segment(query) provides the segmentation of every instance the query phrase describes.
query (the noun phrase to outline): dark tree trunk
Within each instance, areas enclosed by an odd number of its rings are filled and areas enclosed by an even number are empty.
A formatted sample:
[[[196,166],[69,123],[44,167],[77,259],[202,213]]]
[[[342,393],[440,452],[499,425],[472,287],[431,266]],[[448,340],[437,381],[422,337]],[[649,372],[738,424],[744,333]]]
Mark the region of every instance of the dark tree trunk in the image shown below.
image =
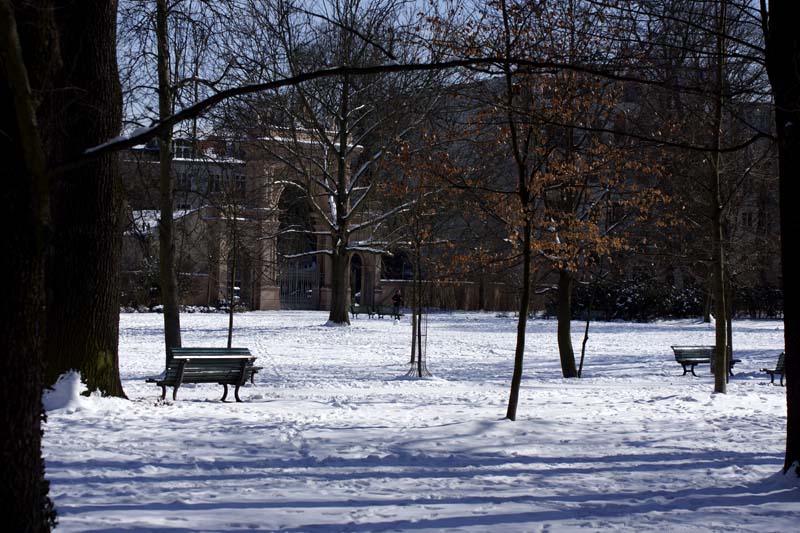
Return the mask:
[[[715,258],[714,263],[715,271],[714,282],[715,302],[715,336],[716,350],[714,363],[715,381],[714,392],[721,393],[727,393],[727,380],[728,334],[727,329],[728,323],[727,316],[727,307],[725,299],[725,291],[724,284],[717,282],[719,278],[724,276],[724,260],[722,256],[722,246],[715,244]]]
[[[784,472],[788,471],[794,463],[800,463],[800,279],[797,274],[800,270],[800,255],[796,254],[794,239],[800,230],[800,212],[794,203],[800,194],[800,34],[797,30],[797,22],[800,11],[795,0],[773,0],[769,2],[769,17],[766,16],[766,0],[761,2],[767,48],[767,68],[773,92],[779,155],[779,200],[781,235],[782,278],[783,282],[787,412],[787,433]]]
[[[732,285],[730,282],[726,284],[726,329],[727,341],[726,346],[727,350],[726,359],[726,365],[730,366],[733,356],[732,318],[733,314],[733,290]],[[726,379],[729,383],[730,376],[726,371]]]
[[[589,330],[593,312],[593,305],[595,294],[596,294],[597,280],[595,280],[592,287],[587,310],[585,325],[584,335],[581,347],[581,351],[577,375],[577,377],[581,378],[584,364],[586,349],[589,337]]]
[[[90,391],[98,390],[105,395],[124,396],[118,371],[119,281],[119,260],[122,235],[117,155],[113,154],[100,157],[53,178],[50,183],[52,236],[47,265],[47,332],[45,383],[52,384],[60,374],[72,369],[79,370]],[[121,126],[121,98],[116,59],[116,1],[93,1],[71,0],[57,3],[59,43],[64,61],[61,78],[55,89],[59,99],[52,109],[57,128],[49,140],[48,147],[54,160],[75,159],[87,148],[103,143],[119,135]]]
[[[0,323],[3,356],[0,360],[0,420],[4,432],[0,444],[0,513],[7,531],[48,532],[55,524],[55,513],[48,497],[48,483],[44,477],[44,462],[41,454],[43,366],[45,331],[45,244],[49,214],[44,154],[36,120],[36,105],[30,88],[40,91],[48,88],[51,70],[57,63],[54,50],[55,36],[51,6],[45,3],[14,10],[7,0],[0,0],[0,154],[5,167],[6,179],[0,191],[4,232],[0,232],[0,243],[7,252],[4,262],[8,287],[0,303],[3,319]],[[17,34],[17,20],[24,34]]]
[[[336,228],[331,236],[333,249],[332,262],[332,272],[331,303],[329,318],[330,323],[345,325],[350,325],[348,310],[350,302],[350,254],[347,249],[349,230],[349,222],[346,215],[349,211],[349,185],[347,160],[350,99],[350,84],[349,77],[345,75],[342,81],[342,85],[339,108],[338,127],[338,148],[336,156],[337,171],[337,184],[334,199],[336,207]]]
[[[724,219],[722,189],[722,169],[723,159],[720,149],[722,141],[723,82],[724,76],[724,35],[726,24],[726,0],[720,0],[717,22],[715,95],[714,108],[714,124],[713,137],[717,150],[711,159],[713,167],[711,194],[712,226],[712,249],[713,287],[716,319],[715,330],[716,353],[715,358],[715,380],[714,393],[727,393],[728,371],[728,346],[726,288],[726,263],[724,243]]]
[[[329,322],[337,324],[350,325],[348,310],[349,300],[349,256],[346,251],[340,249],[335,251],[332,257],[332,272],[331,303],[329,317]]]
[[[558,324],[557,329],[557,335],[560,359],[563,377],[568,378],[578,377],[575,360],[573,347],[571,338],[572,292],[573,281],[572,276],[567,270],[559,270],[558,291],[557,320]]]
[[[228,317],[227,348],[232,348],[232,341],[234,320],[235,300],[235,290],[236,272],[238,267],[237,262],[237,246],[236,213],[231,221],[232,226],[232,244],[228,259],[229,276],[228,277],[229,286],[228,295],[228,305],[229,303]]]
[[[514,365],[511,384],[510,394],[506,417],[510,420],[516,420],[516,415],[518,404],[523,370],[525,342],[528,314],[530,305],[531,279],[530,271],[531,265],[531,239],[532,229],[530,220],[526,220],[523,229],[523,248],[522,252],[523,262],[523,280],[520,295],[519,313],[517,329]]]
[[[173,137],[171,129],[167,129],[159,138],[160,209],[159,240],[159,276],[163,310],[165,348],[167,364],[170,358],[170,348],[181,346],[179,292],[177,280],[173,214],[174,204],[174,179],[171,170]],[[172,114],[172,101],[169,68],[168,27],[168,17],[166,0],[157,0],[156,30],[158,57],[159,115],[162,120]]]

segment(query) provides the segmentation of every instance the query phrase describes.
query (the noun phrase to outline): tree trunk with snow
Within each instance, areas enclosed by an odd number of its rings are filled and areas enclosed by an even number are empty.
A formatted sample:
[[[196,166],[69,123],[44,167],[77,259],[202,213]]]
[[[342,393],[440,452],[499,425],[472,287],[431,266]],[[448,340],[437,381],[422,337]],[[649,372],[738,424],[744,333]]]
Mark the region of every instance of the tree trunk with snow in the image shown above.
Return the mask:
[[[117,154],[101,156],[58,175],[50,181],[52,228],[47,266],[47,338],[45,384],[51,384],[64,372],[75,369],[80,372],[90,391],[99,390],[103,395],[123,396],[118,367],[118,341],[122,223]],[[56,14],[63,68],[58,77],[52,94],[55,100],[49,112],[53,125],[46,143],[51,158],[56,161],[78,159],[87,148],[101,144],[119,135],[121,128],[121,98],[116,59],[116,1],[83,2],[75,0],[61,5]]]

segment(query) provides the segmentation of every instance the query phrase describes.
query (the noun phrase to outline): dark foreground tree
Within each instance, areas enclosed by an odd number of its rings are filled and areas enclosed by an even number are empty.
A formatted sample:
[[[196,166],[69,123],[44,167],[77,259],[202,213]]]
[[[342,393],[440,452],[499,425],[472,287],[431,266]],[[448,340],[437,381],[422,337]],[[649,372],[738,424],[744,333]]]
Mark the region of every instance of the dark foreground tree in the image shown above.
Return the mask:
[[[787,435],[784,474],[796,463],[800,464],[800,283],[797,276],[800,266],[800,258],[792,252],[793,240],[800,229],[800,213],[793,204],[800,191],[800,102],[800,36],[796,23],[800,14],[800,7],[795,0],[772,0],[767,11],[767,0],[761,0],[762,19],[766,45],[766,62],[773,93],[779,156],[779,172],[782,275],[784,296],[784,318],[786,365]]]
[[[9,288],[0,303],[3,319],[0,323],[3,355],[0,365],[0,420],[4,435],[0,443],[0,514],[8,531],[49,531],[54,524],[55,514],[48,496],[48,484],[44,477],[44,464],[41,454],[41,432],[42,410],[41,399],[45,313],[44,256],[48,206],[44,156],[35,117],[36,103],[30,87],[40,90],[47,85],[52,66],[51,57],[54,28],[50,10],[40,5],[20,7],[16,13],[7,0],[0,0],[0,149],[7,177],[0,197],[4,205],[1,219],[6,230],[0,233],[0,243],[7,252],[4,263]],[[23,27],[22,38],[17,33],[18,25]]]
[[[117,155],[108,154],[50,177],[51,236],[47,256],[47,327],[45,385],[51,385],[63,372],[77,369],[90,390],[98,390],[105,395],[123,396],[118,367],[119,259],[122,235],[122,220],[119,207]],[[41,129],[46,132],[44,142],[50,167],[64,160],[78,158],[87,148],[101,144],[119,135],[121,126],[121,101],[116,56],[116,1],[89,2],[74,0],[60,3],[55,14],[58,44],[62,66],[56,73],[46,103],[40,111]]]

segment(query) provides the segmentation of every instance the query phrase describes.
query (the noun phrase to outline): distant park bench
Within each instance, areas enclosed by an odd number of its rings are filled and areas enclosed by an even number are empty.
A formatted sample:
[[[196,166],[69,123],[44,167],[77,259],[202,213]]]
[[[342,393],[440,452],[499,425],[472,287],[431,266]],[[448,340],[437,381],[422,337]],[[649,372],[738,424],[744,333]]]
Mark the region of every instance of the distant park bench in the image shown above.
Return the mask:
[[[784,386],[785,364],[785,352],[783,352],[779,355],[777,363],[774,369],[770,369],[762,368],[761,371],[769,374],[771,378],[771,384],[775,384],[774,383],[775,374],[780,374],[780,386]]]
[[[684,371],[683,376],[689,372],[696,377],[694,369],[697,364],[711,364],[715,356],[716,346],[671,346],[677,362],[682,365]],[[742,361],[739,359],[730,359],[728,366],[728,371],[729,375],[733,375],[732,371],[735,364]]]
[[[372,307],[365,306],[358,304],[350,304],[350,311],[354,319],[360,314],[367,314],[371,319],[372,315]]]
[[[369,318],[377,317],[382,319],[384,316],[388,315],[398,319],[403,316],[402,311],[396,315],[392,306],[366,306],[357,304],[353,304],[349,308],[354,319],[359,314],[367,314]]]
[[[162,400],[166,395],[166,386],[173,386],[173,400],[176,400],[178,388],[183,384],[192,383],[216,383],[224,386],[224,391],[221,401],[225,401],[228,393],[228,385],[235,385],[234,395],[237,402],[241,402],[238,389],[248,381],[254,382],[254,376],[262,368],[253,365],[257,357],[251,355],[247,348],[200,348],[174,348],[170,350],[172,356],[168,364],[163,378],[148,378],[147,382],[154,383],[162,388]]]

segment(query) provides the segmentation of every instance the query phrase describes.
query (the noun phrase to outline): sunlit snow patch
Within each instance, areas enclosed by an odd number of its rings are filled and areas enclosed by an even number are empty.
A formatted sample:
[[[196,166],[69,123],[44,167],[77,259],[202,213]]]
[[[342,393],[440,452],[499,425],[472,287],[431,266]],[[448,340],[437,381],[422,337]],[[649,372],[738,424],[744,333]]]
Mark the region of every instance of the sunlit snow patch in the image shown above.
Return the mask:
[[[80,394],[86,391],[86,385],[82,383],[80,373],[76,371],[70,371],[61,375],[51,389],[46,390],[43,394],[43,405],[46,411],[64,410],[71,413],[87,407],[89,400],[90,399]]]

